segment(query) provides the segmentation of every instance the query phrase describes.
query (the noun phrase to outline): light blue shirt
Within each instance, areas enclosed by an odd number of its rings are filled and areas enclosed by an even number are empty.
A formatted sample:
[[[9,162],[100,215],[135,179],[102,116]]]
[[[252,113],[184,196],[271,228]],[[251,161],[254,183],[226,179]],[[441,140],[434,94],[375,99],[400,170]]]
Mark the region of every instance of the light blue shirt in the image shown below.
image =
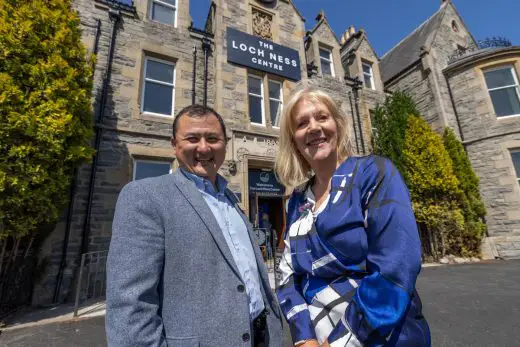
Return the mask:
[[[243,281],[249,298],[249,307],[251,319],[256,318],[264,309],[264,303],[261,292],[259,273],[253,248],[247,228],[242,218],[226,194],[227,182],[222,176],[218,175],[216,181],[217,191],[208,179],[198,176],[181,169],[184,174],[196,185],[213,214],[218,223],[233,257]]]

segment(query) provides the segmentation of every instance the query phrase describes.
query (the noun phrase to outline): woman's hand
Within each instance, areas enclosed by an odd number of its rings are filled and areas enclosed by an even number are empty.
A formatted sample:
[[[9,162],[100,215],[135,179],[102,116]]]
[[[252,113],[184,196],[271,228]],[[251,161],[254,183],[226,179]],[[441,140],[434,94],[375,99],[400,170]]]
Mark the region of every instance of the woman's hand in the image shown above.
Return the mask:
[[[314,340],[307,340],[300,344],[294,346],[299,347],[327,347],[329,346],[327,342],[320,346],[318,342],[319,341],[312,339]]]

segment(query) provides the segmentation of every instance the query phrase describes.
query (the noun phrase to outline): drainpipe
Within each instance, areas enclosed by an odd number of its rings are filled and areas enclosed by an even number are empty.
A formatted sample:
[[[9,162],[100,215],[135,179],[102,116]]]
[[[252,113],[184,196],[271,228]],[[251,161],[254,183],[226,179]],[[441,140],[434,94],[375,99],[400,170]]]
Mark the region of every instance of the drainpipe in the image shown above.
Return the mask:
[[[118,25],[121,18],[121,14],[119,10],[109,9],[109,18],[113,23],[112,32],[109,45],[109,53],[104,77],[101,98],[98,109],[98,113],[95,119],[95,125],[96,129],[95,136],[95,152],[92,163],[89,181],[89,191],[87,201],[87,211],[84,219],[82,236],[80,252],[80,256],[88,251],[88,241],[91,225],[92,203],[93,195],[95,186],[95,182],[99,157],[99,151],[102,135],[102,128],[98,125],[102,123],[107,101],[109,85],[110,85],[112,65],[115,48],[115,42],[117,34]]]
[[[193,65],[192,84],[192,105],[195,104],[196,98],[196,77],[197,53],[197,49],[194,45],[193,52]]]
[[[207,99],[208,79],[208,64],[209,56],[211,53],[211,44],[210,40],[206,37],[205,36],[202,40],[202,48],[204,52],[204,95],[203,104],[206,108],[207,104]]]
[[[354,128],[354,132],[356,147],[357,153],[359,153],[360,152],[359,147],[357,132],[356,133],[355,126],[356,120],[354,108],[352,100],[352,93],[350,92],[349,91],[348,95],[350,103],[350,106],[352,114],[353,124]]]
[[[362,121],[359,109],[359,86],[355,87],[354,88],[355,104],[358,121],[359,132],[360,134],[360,138],[363,154],[365,155],[366,153],[362,128]]]
[[[359,90],[361,87],[362,83],[357,76],[355,79],[348,76],[345,76],[345,78],[349,83],[346,84],[350,87],[353,88],[355,100],[355,108],[356,108],[358,128],[363,154],[366,154],[364,140],[361,123],[363,123],[362,122],[359,110]],[[359,153],[359,149],[358,147],[358,151]]]
[[[54,304],[59,302],[59,296],[63,279],[64,271],[66,266],[66,262],[68,250],[68,245],[70,237],[72,217],[74,206],[74,202],[76,191],[76,187],[78,172],[78,168],[74,168],[73,178],[69,192],[68,212],[67,212],[65,234],[63,240],[61,258],[59,269],[56,280],[55,288],[52,303]],[[96,31],[93,52],[94,56],[98,54],[99,47],[99,43],[101,32],[101,20],[96,18]],[[93,70],[93,75],[95,71],[95,64]]]

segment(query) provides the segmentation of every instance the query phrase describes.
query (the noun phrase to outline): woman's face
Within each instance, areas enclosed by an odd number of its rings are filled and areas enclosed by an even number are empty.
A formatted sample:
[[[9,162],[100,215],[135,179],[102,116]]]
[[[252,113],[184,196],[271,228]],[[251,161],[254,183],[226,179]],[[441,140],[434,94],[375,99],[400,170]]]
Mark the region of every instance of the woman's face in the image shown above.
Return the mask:
[[[338,134],[337,125],[330,112],[326,106],[320,102],[312,102],[302,99],[295,107],[293,115],[294,130],[295,128],[294,139],[297,149],[315,171],[317,166],[325,161],[330,160],[337,161]]]

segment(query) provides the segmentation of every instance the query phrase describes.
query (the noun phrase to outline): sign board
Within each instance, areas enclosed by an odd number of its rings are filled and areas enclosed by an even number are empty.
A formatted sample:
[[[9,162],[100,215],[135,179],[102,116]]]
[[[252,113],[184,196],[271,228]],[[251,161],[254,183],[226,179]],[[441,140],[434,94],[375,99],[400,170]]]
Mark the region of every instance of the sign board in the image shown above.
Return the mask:
[[[230,27],[227,30],[227,57],[228,61],[255,69],[274,74],[296,81],[301,80],[301,71],[299,55],[298,51],[284,46],[279,45],[271,41],[239,31]]]
[[[278,196],[282,196],[284,193],[284,188],[277,180],[274,173],[271,171],[267,171],[256,169],[249,169],[249,187],[250,193],[256,193],[268,195]]]

